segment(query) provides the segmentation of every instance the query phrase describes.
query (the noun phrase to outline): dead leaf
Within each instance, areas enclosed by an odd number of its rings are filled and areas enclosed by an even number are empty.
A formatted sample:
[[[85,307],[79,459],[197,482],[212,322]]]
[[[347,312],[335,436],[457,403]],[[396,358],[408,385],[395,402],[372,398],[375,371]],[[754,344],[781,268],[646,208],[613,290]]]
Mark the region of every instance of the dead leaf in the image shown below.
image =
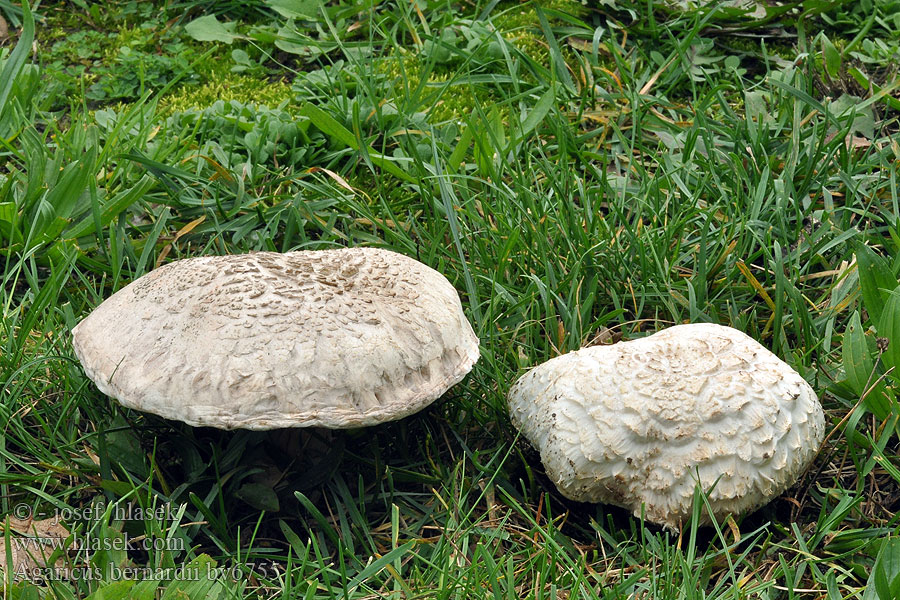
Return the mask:
[[[2,534],[2,546],[0,546],[0,571],[6,579],[9,568],[12,579],[45,579],[51,569],[57,573],[64,568],[63,556],[59,556],[52,564],[47,563],[57,550],[64,550],[70,533],[56,517],[40,520],[8,518],[0,527]],[[9,553],[7,553],[7,540],[9,545]]]
[[[173,240],[164,247],[157,259],[155,267],[158,268],[163,262],[171,250],[174,244],[176,244],[180,238],[189,233],[205,220],[206,216],[202,215],[187,224],[177,232]]]

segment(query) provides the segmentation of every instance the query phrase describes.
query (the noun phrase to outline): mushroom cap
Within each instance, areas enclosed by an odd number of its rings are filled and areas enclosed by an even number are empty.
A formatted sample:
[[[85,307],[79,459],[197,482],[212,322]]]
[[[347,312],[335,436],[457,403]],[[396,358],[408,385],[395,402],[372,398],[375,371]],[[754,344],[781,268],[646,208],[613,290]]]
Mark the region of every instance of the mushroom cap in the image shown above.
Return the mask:
[[[478,341],[462,310],[458,292],[442,274],[404,255],[372,247],[347,249],[200,257],[173,262],[144,275],[108,298],[73,329],[73,347],[86,372],[100,390],[126,406],[197,426],[257,429],[309,426],[352,428],[397,419],[419,411],[465,377],[479,357]]]
[[[547,473],[564,496],[577,501],[600,502],[626,507],[639,517],[643,509],[647,520],[675,529],[690,518],[696,482],[707,492],[712,513],[717,518],[758,508],[790,487],[816,455],[824,433],[824,412],[812,388],[798,373],[752,338],[733,328],[710,324],[691,324],[672,327],[644,338],[612,345],[589,347],[557,357],[530,370],[515,383],[507,396],[513,423],[539,451]],[[709,515],[702,511],[702,523],[709,523]]]

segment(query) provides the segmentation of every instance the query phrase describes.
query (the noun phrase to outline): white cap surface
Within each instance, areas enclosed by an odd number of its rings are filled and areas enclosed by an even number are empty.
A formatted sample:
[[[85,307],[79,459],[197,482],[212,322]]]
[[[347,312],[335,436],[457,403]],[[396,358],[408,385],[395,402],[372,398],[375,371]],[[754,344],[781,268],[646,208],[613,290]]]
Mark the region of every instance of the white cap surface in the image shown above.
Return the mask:
[[[812,388],[798,373],[753,339],[736,329],[712,324],[691,324],[672,327],[642,339],[610,345],[590,347],[554,358],[524,374],[510,390],[508,398],[513,423],[539,451],[547,473],[564,496],[580,501],[607,503],[625,507],[640,517],[643,504],[646,519],[675,529],[690,518],[696,481],[708,492],[711,507],[716,518],[752,510],[774,498],[792,485],[816,454],[824,436],[824,412]]]
[[[348,249],[201,257],[178,261],[162,266],[115,293],[73,329],[73,347],[86,372],[100,390],[126,406],[197,426],[258,429],[306,426],[352,428],[397,419],[419,411],[465,377],[479,357],[478,341],[462,310],[457,290],[440,273],[404,255],[376,248]]]

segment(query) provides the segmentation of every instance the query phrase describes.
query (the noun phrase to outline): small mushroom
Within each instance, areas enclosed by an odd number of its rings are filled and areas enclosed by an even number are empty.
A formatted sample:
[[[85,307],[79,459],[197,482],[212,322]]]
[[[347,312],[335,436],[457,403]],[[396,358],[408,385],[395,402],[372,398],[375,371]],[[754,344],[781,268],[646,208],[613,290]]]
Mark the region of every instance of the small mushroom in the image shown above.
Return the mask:
[[[172,262],[151,272],[112,295],[73,329],[73,347],[86,372],[101,391],[126,406],[197,426],[257,429],[300,427],[352,428],[398,419],[421,410],[463,379],[479,357],[478,340],[463,312],[456,289],[440,273],[408,257],[382,249],[354,248],[350,249],[201,257]]]
[[[690,518],[696,483],[707,493],[712,514],[717,519],[755,509],[776,497],[795,482],[817,453],[824,434],[824,412],[812,388],[796,371],[747,335],[735,329],[712,324],[691,324],[672,327],[642,339],[610,345],[589,347],[554,358],[530,370],[517,381],[507,396],[513,423],[539,451],[547,474],[564,496],[577,501],[601,502],[625,507],[648,520],[675,529]],[[703,512],[702,523],[709,523],[709,515]]]

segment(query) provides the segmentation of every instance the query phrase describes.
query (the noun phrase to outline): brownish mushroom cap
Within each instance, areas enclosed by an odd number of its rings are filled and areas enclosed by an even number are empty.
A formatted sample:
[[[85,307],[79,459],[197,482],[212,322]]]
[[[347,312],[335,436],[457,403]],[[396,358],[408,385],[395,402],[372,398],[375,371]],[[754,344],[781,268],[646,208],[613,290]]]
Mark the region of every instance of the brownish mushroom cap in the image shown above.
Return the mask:
[[[352,428],[402,418],[427,406],[464,377],[479,358],[478,340],[464,314],[456,290],[442,274],[406,256],[382,249],[356,248],[348,249],[190,258],[162,266],[115,293],[73,329],[73,347],[87,374],[102,392],[119,400],[125,406],[199,426],[258,429],[310,426]]]

